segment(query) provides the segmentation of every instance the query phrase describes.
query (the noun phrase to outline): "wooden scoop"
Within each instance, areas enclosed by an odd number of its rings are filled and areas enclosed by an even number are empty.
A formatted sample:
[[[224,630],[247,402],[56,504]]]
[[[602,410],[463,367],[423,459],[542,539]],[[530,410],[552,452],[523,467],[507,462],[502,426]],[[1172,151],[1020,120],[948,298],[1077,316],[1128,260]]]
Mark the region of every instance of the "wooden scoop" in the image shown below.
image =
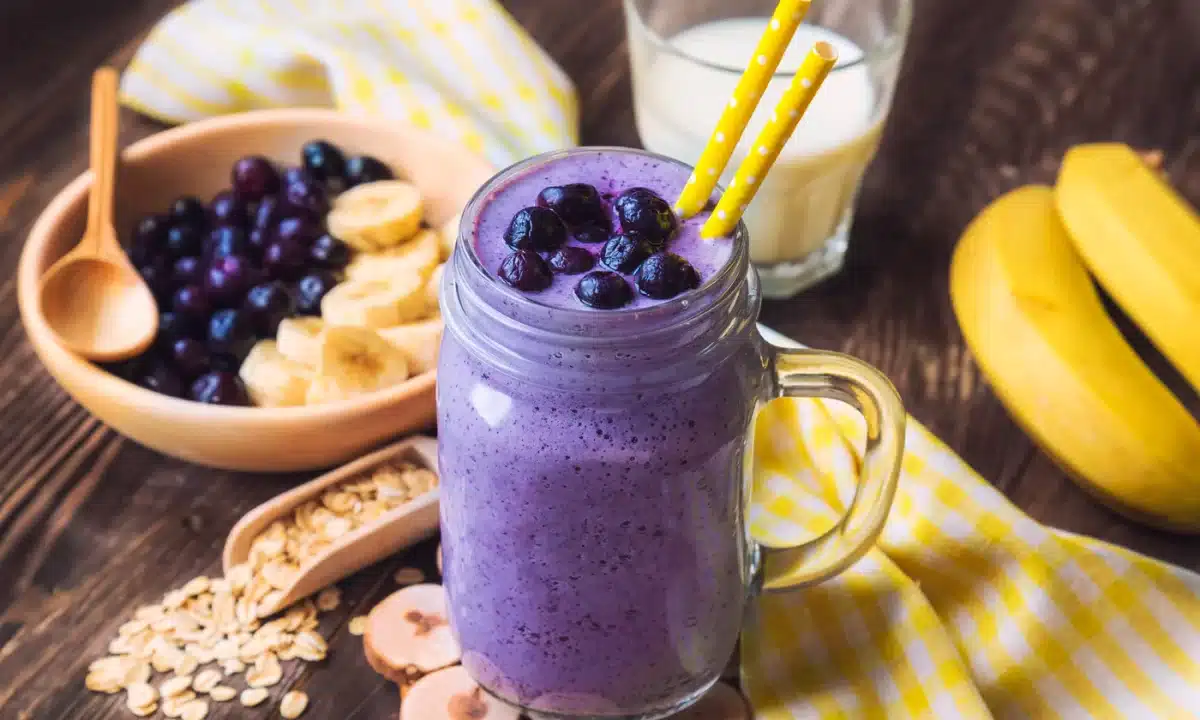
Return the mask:
[[[93,75],[90,142],[90,162],[93,175],[85,233],[77,246],[51,266],[42,277],[40,287],[41,308],[47,323],[66,348],[88,359],[104,362],[122,360],[141,354],[154,340],[158,327],[158,310],[155,298],[120,246],[113,223],[113,202],[117,156],[117,72],[111,68],[101,68]]]
[[[437,529],[439,488],[436,487],[338,539],[319,555],[307,561],[276,602],[258,605],[258,617],[266,617],[430,535]],[[276,497],[252,510],[235,525],[227,539],[223,553],[223,566],[226,576],[232,567],[248,561],[252,542],[275,521],[287,519],[299,506],[320,496],[327,488],[341,484],[391,462],[406,460],[437,473],[437,440],[424,436],[414,436],[354,461]]]

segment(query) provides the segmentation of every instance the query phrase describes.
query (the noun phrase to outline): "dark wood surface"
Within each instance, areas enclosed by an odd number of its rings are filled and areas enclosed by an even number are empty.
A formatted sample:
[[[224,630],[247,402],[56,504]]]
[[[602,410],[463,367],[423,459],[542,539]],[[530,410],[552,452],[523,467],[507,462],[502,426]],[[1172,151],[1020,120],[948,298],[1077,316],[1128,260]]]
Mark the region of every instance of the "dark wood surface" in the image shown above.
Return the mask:
[[[1050,180],[1063,149],[1079,141],[1113,139],[1165,150],[1171,180],[1195,203],[1200,197],[1200,4],[1187,0],[917,0],[917,17],[889,129],[862,195],[848,267],[841,275],[796,300],[767,304],[763,321],[809,344],[853,353],[881,367],[896,382],[910,411],[1037,520],[1118,543],[1193,568],[1200,568],[1196,541],[1138,527],[1093,502],[1036,450],[998,404],[964,348],[947,299],[947,269],[951,246],[966,223],[992,196],[1019,183]],[[14,270],[22,241],[39,210],[86,162],[87,87],[91,70],[103,61],[124,65],[151,24],[175,3],[170,0],[8,0],[0,5],[0,188],[0,302],[0,717],[74,720],[129,717],[119,696],[97,696],[82,689],[83,671],[133,609],[199,573],[219,573],[219,549],[236,517],[299,479],[240,475],[192,467],[123,440],[70,400],[40,367],[22,332],[14,296]],[[505,4],[573,77],[581,94],[584,143],[636,145],[620,1],[508,0]],[[345,624],[391,589],[390,570],[403,564],[431,565],[432,542],[411,553],[360,573],[345,584],[347,603],[323,625],[332,647],[331,661],[294,672],[284,682],[309,691],[313,701],[306,717],[371,719],[395,716],[395,688],[370,672]],[[275,705],[251,711],[229,703],[215,706],[209,717],[276,717]],[[123,140],[130,141],[160,128],[125,112]]]

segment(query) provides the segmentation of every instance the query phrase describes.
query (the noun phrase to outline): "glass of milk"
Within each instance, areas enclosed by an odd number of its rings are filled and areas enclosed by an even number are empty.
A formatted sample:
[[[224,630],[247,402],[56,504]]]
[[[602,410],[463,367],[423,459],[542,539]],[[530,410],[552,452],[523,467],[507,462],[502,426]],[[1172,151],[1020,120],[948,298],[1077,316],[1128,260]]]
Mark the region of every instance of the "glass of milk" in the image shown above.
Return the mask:
[[[846,252],[853,206],[863,173],[875,152],[890,105],[912,13],[912,0],[815,0],[807,18],[798,29],[721,180],[727,186],[749,146],[790,83],[794,71],[815,41],[826,40],[839,51],[838,61],[744,215],[751,239],[751,258],[759,273],[765,297],[788,298],[840,270]],[[647,149],[695,164],[774,10],[776,0],[623,0],[631,59],[635,117],[639,135]]]

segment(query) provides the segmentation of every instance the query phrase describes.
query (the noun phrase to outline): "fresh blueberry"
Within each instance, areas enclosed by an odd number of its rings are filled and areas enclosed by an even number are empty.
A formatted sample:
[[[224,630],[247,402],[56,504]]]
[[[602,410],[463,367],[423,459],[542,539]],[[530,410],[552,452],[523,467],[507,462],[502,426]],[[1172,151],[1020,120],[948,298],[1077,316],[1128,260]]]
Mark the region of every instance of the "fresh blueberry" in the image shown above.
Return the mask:
[[[313,218],[323,217],[330,209],[329,197],[324,185],[318,180],[309,176],[288,183],[285,189],[284,197],[288,206]]]
[[[262,337],[274,337],[281,321],[295,313],[296,303],[291,293],[282,282],[270,282],[255,286],[247,294],[244,309],[250,317],[258,335]]]
[[[148,215],[140,220],[134,230],[130,247],[130,259],[136,265],[146,265],[157,259],[163,251],[169,226],[167,217],[159,215]]]
[[[549,268],[558,273],[572,275],[582,273],[592,269],[595,264],[595,257],[586,249],[574,246],[563,246],[549,256],[548,261]]]
[[[203,250],[203,238],[198,226],[190,225],[174,225],[167,232],[165,243],[166,252],[173,259],[183,257],[200,255]]]
[[[550,269],[544,260],[536,253],[530,250],[516,250],[503,260],[497,272],[498,277],[507,284],[519,290],[530,292],[542,291],[551,284],[552,278]]]
[[[699,274],[687,260],[678,255],[667,252],[659,252],[646,259],[638,269],[636,283],[641,294],[654,299],[667,299],[699,286],[700,280]]]
[[[240,379],[234,372],[216,370],[202,375],[193,382],[190,389],[190,398],[200,403],[234,406],[248,406],[250,403],[247,391]]]
[[[197,339],[189,337],[182,337],[177,339],[171,344],[170,351],[172,361],[179,374],[186,378],[193,378],[207,371],[210,365],[209,354],[204,343]]]
[[[611,229],[611,221],[598,192],[594,186],[581,183],[547,187],[540,192],[537,199],[537,205],[554,211],[570,227],[590,225],[607,229]]]
[[[247,240],[248,254],[253,257],[261,259],[267,245],[269,245],[274,236],[273,231],[256,228],[250,231]]]
[[[322,298],[339,282],[337,276],[332,272],[325,270],[311,271],[299,279],[296,285],[296,309],[299,314],[306,315],[319,315]]]
[[[136,381],[138,385],[158,393],[174,397],[181,397],[183,393],[183,381],[171,367],[160,361],[151,364]]]
[[[245,256],[230,255],[213,260],[205,275],[204,288],[208,295],[211,304],[215,307],[234,307],[241,304],[247,290],[257,282],[259,273]]]
[[[208,215],[203,203],[199,198],[192,196],[181,196],[172,202],[169,211],[169,215],[173,224],[182,224],[191,225],[198,228],[204,227],[208,220]]]
[[[345,172],[347,187],[353,187],[367,183],[394,179],[394,174],[388,166],[374,157],[362,155],[350,157],[346,162]]]
[[[179,316],[199,321],[206,319],[211,311],[211,304],[207,295],[202,287],[192,284],[188,284],[180,287],[175,291],[171,306],[173,311]]]
[[[129,382],[137,383],[140,378],[144,373],[155,354],[151,352],[118,362],[106,363],[102,365],[107,371]]]
[[[575,294],[579,300],[590,307],[601,309],[613,309],[621,307],[629,303],[633,296],[632,289],[622,276],[613,272],[601,270],[591,272],[583,276],[575,287]]]
[[[208,348],[213,354],[229,356],[241,360],[249,353],[256,340],[255,330],[248,314],[239,309],[228,308],[215,311],[209,319],[207,339]]]
[[[139,267],[138,271],[147,286],[155,297],[160,303],[170,296],[173,287],[172,278],[172,271],[163,261],[156,261]]]
[[[174,262],[172,275],[174,283],[177,287],[188,284],[202,284],[203,280],[203,272],[204,268],[200,258],[193,256],[179,258]]]
[[[640,234],[657,248],[663,247],[677,228],[678,221],[669,204],[654,192],[644,188],[632,188],[621,193],[613,203],[624,232],[635,232]]]
[[[287,217],[279,222],[274,232],[274,240],[295,242],[305,247],[311,246],[322,233],[320,225],[317,221],[306,217]]]
[[[255,211],[253,222],[253,229],[266,230],[271,230],[275,228],[283,217],[285,209],[277,196],[267,196],[260,201]]]
[[[621,234],[611,236],[604,246],[601,252],[601,262],[611,269],[621,273],[630,273],[636,270],[639,265],[654,252],[653,246],[638,234]]]
[[[231,184],[234,191],[238,196],[250,202],[256,202],[278,191],[280,187],[280,175],[272,162],[263,156],[254,155],[241,158],[233,166],[231,173]]]
[[[321,267],[339,270],[343,268],[348,264],[350,257],[350,250],[342,241],[327,232],[316,239],[309,251],[309,256],[312,262]]]
[[[205,252],[210,262],[231,255],[249,255],[250,246],[246,232],[241,227],[229,226],[218,226],[209,235]]]
[[[202,334],[201,329],[202,325],[193,318],[170,311],[166,311],[159,314],[158,332],[156,339],[160,347],[164,346],[168,347],[177,339],[183,337],[198,337]]]
[[[504,234],[505,242],[515,250],[552,251],[564,244],[567,238],[566,227],[560,218],[551,210],[539,207],[528,207],[516,212]]]
[[[306,269],[309,259],[309,248],[294,240],[281,240],[269,244],[266,248],[263,255],[263,269],[269,279],[292,280],[300,276]]]
[[[249,223],[249,207],[246,200],[238,196],[232,190],[222,190],[211,200],[209,207],[209,216],[213,225],[229,225],[241,227],[246,227]]]
[[[317,139],[306,143],[302,148],[301,153],[303,166],[312,176],[321,181],[332,191],[337,192],[346,186],[346,159],[341,150],[327,140]]]
[[[586,225],[575,228],[572,232],[572,238],[577,242],[589,244],[596,244],[606,242],[610,235],[609,231],[593,225]]]

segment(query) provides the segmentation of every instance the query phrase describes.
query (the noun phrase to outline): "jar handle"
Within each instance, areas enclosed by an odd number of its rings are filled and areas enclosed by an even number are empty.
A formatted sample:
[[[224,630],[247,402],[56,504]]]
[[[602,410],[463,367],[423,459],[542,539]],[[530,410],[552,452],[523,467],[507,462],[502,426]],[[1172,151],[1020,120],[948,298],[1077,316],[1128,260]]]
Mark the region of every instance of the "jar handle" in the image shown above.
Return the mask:
[[[774,381],[773,397],[809,397],[841,400],[856,408],[866,420],[866,444],[856,492],[846,513],[835,526],[820,536],[798,546],[783,548],[764,547],[765,565],[763,587],[767,592],[794,589],[819,582],[843,572],[865,554],[881,533],[896,490],[903,453],[906,416],[899,395],[889,380],[878,369],[844,354],[802,349],[786,349],[767,343],[769,366]]]

